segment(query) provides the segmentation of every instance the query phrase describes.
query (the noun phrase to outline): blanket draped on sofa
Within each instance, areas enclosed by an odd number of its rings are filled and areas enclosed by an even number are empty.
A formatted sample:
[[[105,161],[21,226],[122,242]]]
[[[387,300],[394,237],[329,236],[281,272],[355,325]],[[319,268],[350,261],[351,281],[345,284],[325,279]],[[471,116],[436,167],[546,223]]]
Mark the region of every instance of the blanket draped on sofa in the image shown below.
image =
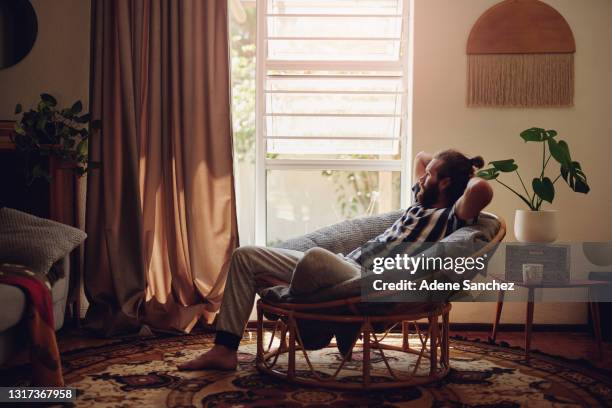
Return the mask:
[[[15,286],[21,289],[26,296],[27,304],[23,323],[29,336],[30,357],[32,368],[32,386],[50,386],[57,387],[64,386],[60,356],[55,334],[52,299],[49,285],[45,278],[33,273],[26,268],[14,265],[2,264],[0,268],[0,283]]]

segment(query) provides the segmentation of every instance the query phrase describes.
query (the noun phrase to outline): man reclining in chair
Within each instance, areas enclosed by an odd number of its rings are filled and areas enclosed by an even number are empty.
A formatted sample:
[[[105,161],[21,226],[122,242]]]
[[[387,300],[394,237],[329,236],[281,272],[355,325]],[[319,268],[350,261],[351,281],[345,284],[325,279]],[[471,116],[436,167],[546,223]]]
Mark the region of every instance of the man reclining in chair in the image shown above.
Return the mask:
[[[291,284],[292,295],[314,293],[318,288],[327,287],[350,279],[360,274],[360,247],[344,257],[321,248],[312,248],[304,253],[287,249],[245,246],[234,250],[219,315],[217,316],[215,345],[211,350],[190,361],[178,366],[182,370],[199,370],[204,369],[235,370],[237,366],[237,350],[253,306],[256,293],[266,287]],[[474,168],[481,168],[484,164],[481,156],[470,158],[454,150],[446,150],[433,155],[423,152],[416,154],[414,170],[416,182],[413,187],[415,201],[394,224],[373,240],[377,242],[435,242],[464,226],[473,223],[480,212],[492,200],[492,189],[485,180],[474,177]]]

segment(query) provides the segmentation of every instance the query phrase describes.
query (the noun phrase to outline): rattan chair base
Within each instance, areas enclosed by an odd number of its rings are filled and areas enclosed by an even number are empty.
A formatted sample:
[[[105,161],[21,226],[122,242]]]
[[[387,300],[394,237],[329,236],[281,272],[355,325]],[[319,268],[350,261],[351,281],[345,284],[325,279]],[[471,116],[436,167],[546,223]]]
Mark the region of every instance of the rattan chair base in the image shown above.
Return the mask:
[[[433,305],[430,310],[398,315],[378,316],[346,315],[330,315],[308,310],[302,310],[299,305],[275,305],[259,300],[257,304],[258,317],[257,326],[257,351],[256,366],[260,372],[297,384],[311,386],[340,389],[387,389],[426,384],[440,380],[448,374],[450,368],[449,361],[449,319],[450,303]],[[352,352],[359,350],[363,352],[361,371],[361,381],[355,382],[342,381],[339,374],[350,358],[346,355],[334,374],[323,376],[313,368],[307,351],[303,349],[297,319],[344,323],[348,321],[361,323],[361,344],[354,342]],[[389,351],[410,353],[418,356],[409,375],[405,374],[408,367],[402,367],[404,375],[400,375],[392,367],[393,360],[389,360],[385,354],[385,350]],[[370,353],[377,350],[383,361],[389,374],[385,382],[377,382],[371,375]],[[271,332],[267,347],[264,343],[264,312],[280,316]],[[388,333],[399,324],[402,330],[402,346],[385,343]],[[418,336],[420,347],[415,348],[408,343],[411,325]],[[389,327],[383,334],[373,332],[372,323],[386,322]],[[296,358],[303,358],[310,370],[296,370]],[[415,321],[426,318],[429,323],[426,330],[421,330]],[[429,365],[424,373],[418,371],[425,362]],[[274,338],[281,344],[273,347]],[[336,347],[333,343],[327,347]]]

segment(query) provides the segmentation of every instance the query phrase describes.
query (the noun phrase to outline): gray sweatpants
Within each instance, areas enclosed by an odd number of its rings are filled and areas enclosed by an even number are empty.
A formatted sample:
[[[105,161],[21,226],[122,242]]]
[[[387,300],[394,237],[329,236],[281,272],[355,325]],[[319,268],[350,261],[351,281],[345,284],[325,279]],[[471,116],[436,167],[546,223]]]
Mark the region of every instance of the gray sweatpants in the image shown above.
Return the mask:
[[[303,252],[284,249],[253,246],[243,246],[233,252],[227,281],[219,314],[217,318],[216,329],[242,337],[252,309],[256,293],[265,288],[278,285],[290,285],[292,294],[297,296],[315,292],[320,289],[334,285],[360,275],[360,265],[351,260],[321,248],[313,248]]]

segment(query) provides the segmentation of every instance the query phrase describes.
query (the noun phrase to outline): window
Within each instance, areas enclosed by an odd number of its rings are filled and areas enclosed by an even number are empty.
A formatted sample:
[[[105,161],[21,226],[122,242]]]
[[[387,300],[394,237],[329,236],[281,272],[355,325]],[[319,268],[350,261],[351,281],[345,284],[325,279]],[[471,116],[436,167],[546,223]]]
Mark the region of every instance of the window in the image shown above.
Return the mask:
[[[409,0],[262,0],[256,2],[256,37],[254,173],[254,236],[256,244],[271,244],[347,218],[396,209],[407,204],[409,185],[408,157],[409,101]],[[241,196],[242,203],[249,199]]]

